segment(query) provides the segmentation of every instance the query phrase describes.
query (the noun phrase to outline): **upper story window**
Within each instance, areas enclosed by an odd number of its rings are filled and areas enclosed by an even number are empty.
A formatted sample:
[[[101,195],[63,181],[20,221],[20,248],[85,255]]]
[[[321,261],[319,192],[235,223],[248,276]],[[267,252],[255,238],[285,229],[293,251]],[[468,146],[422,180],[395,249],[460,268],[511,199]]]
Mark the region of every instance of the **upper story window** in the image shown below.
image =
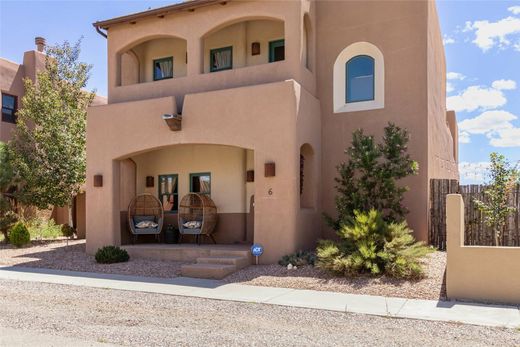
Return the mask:
[[[374,69],[375,63],[372,57],[365,55],[361,55],[350,59],[346,64],[346,103],[358,102],[374,100]]]
[[[17,100],[17,97],[13,95],[2,93],[2,121],[12,123],[16,123]]]
[[[379,109],[384,108],[384,61],[382,52],[373,44],[366,42],[357,42],[344,49],[338,56],[334,65],[333,72],[333,103],[334,113],[339,113],[359,111]]]
[[[173,78],[173,57],[164,57],[166,58],[162,58],[153,60],[153,80],[155,81],[164,79]]]
[[[281,39],[283,40],[278,40],[269,42],[269,63],[273,62],[285,60],[285,40]]]
[[[210,50],[210,72],[214,72],[224,70],[232,69],[233,65],[233,50],[232,46],[220,48]]]

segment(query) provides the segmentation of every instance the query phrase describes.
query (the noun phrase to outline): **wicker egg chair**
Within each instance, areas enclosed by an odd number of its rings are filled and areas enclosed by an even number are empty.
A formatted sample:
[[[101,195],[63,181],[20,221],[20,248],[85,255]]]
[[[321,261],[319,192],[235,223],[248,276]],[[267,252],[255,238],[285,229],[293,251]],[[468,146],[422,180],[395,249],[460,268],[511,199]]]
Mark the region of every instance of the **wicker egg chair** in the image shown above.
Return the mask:
[[[200,245],[201,240],[201,236],[205,236],[210,237],[214,244],[216,242],[212,234],[214,232],[218,217],[217,213],[217,209],[212,199],[208,195],[193,193],[189,193],[182,198],[180,202],[178,216],[179,231],[181,239],[183,235],[196,235],[196,243]]]
[[[147,193],[136,195],[133,199],[132,199],[128,207],[128,223],[130,230],[133,235],[133,242],[136,243],[138,235],[155,235],[156,240],[159,241],[159,235],[162,229],[164,220],[164,213],[162,203],[154,195]],[[137,223],[148,221],[156,223],[156,227],[137,228]]]

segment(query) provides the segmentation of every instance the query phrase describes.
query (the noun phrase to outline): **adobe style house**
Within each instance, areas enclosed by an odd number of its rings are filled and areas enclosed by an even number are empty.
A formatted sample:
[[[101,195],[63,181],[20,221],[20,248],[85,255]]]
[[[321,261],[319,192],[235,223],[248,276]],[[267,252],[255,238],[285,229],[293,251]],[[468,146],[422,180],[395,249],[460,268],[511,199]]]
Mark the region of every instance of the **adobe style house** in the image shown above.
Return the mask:
[[[12,138],[16,124],[16,112],[20,106],[22,98],[25,94],[24,82],[22,81],[26,78],[36,81],[38,72],[45,67],[45,39],[41,37],[35,37],[36,49],[25,52],[23,56],[22,65],[0,57],[0,80],[1,104],[2,112],[0,122],[0,142],[8,143]],[[85,238],[85,194],[81,193],[76,197],[74,207],[75,214],[73,218],[78,238]],[[68,224],[68,207],[55,207],[52,212],[52,216],[57,224]],[[106,103],[105,98],[96,95],[92,105],[97,105]]]
[[[352,132],[360,127],[379,138],[389,121],[407,129],[411,132],[410,153],[420,164],[420,175],[403,180],[411,189],[404,202],[411,211],[408,220],[418,239],[427,240],[429,185],[430,178],[457,178],[457,133],[454,113],[447,113],[445,103],[445,57],[434,1],[244,1],[194,0],[161,8],[94,23],[95,29],[108,40],[108,104],[89,108],[87,131],[87,251],[91,253],[104,244],[128,244],[127,207],[135,194],[152,193],[165,204],[165,225],[176,224],[180,198],[191,191],[209,194],[217,207],[218,222],[214,236],[219,244],[262,244],[266,250],[260,262],[271,263],[294,250],[312,248],[317,239],[334,235],[322,220],[322,212],[334,214],[336,166],[346,159],[344,151],[350,144]]]

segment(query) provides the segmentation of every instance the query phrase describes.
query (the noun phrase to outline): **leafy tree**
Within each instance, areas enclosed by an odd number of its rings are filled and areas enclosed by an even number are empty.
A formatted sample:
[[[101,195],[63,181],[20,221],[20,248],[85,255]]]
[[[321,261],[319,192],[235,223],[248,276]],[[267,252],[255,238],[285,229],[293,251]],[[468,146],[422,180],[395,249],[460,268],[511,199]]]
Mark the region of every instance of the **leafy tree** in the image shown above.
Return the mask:
[[[91,66],[79,61],[81,39],[76,44],[72,45],[67,42],[48,48],[45,68],[38,72],[36,83],[29,79],[24,80],[26,94],[22,100],[22,106],[17,113],[18,120],[13,143],[14,168],[23,180],[18,196],[21,202],[42,209],[48,209],[54,206],[69,206],[69,222],[72,226],[72,213],[71,209],[73,197],[78,194],[85,180],[86,170],[86,138],[85,134],[86,122],[86,111],[94,97],[94,93],[85,91]]]
[[[0,142],[0,231],[4,236],[5,241],[8,242],[8,231],[11,227],[18,219],[14,207],[14,198],[13,194],[16,182],[14,169],[13,169],[10,155],[7,144]]]
[[[390,123],[385,128],[382,143],[376,144],[374,137],[365,135],[362,129],[356,130],[353,134],[352,145],[344,151],[349,157],[348,162],[340,164],[337,168],[339,175],[336,179],[338,194],[335,199],[336,208],[338,213],[337,219],[325,216],[330,225],[337,230],[354,216],[354,211],[367,211],[374,209],[381,212],[384,220],[389,221],[403,221],[408,211],[402,203],[404,193],[408,191],[408,187],[398,185],[398,180],[410,175],[415,175],[418,171],[418,163],[412,159],[407,152],[409,139],[408,131]]]
[[[504,155],[494,152],[490,154],[490,167],[488,171],[489,180],[483,193],[486,199],[482,200],[475,199],[474,201],[478,209],[483,213],[485,224],[492,228],[493,232],[494,246],[501,245],[502,235],[507,222],[508,217],[516,211],[515,207],[511,206],[510,200],[513,189],[519,182],[519,171],[507,161]]]
[[[396,223],[384,221],[380,212],[373,209],[367,212],[354,211],[354,217],[337,231],[340,241],[336,242],[329,240],[321,240],[317,248],[318,267],[340,275],[349,276],[365,273],[375,275],[385,274],[398,278],[419,278],[423,276],[423,269],[420,261],[422,257],[431,252],[431,248],[427,247],[421,242],[416,242],[405,222]]]

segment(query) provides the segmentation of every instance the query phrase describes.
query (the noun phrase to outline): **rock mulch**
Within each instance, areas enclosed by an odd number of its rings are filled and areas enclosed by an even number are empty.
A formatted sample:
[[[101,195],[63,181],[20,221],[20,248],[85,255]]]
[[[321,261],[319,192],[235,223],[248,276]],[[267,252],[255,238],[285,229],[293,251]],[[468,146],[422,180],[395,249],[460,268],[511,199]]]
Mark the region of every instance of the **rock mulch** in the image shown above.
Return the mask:
[[[426,274],[424,279],[412,281],[402,280],[391,278],[385,276],[379,277],[362,276],[346,278],[335,277],[317,268],[307,266],[290,270],[278,265],[267,265],[251,266],[227,277],[223,280],[229,283],[239,283],[251,285],[281,287],[287,288],[342,292],[346,293],[398,297],[414,299],[431,299],[436,300],[445,298],[444,274],[446,265],[446,252],[435,252],[427,256],[424,263]]]
[[[86,254],[85,249],[85,240],[72,240],[67,247],[66,241],[33,241],[31,247],[15,248],[9,245],[0,244],[0,265],[31,267],[73,271],[92,272],[130,275],[154,277],[170,278],[179,276],[182,263],[140,259],[131,259],[127,262],[112,264],[97,264],[94,257]]]
[[[290,270],[278,265],[267,265],[251,266],[227,277],[223,280],[228,283],[239,283],[258,286],[266,286],[327,291],[421,299],[441,299],[445,298],[444,277],[444,272],[446,264],[446,254],[442,252],[435,252],[427,257],[425,262],[426,278],[416,281],[399,280],[383,276],[378,278],[363,276],[351,278],[340,278],[332,276],[319,269],[308,266],[294,270]],[[8,245],[0,245],[0,265],[32,267],[76,271],[108,273],[167,278],[180,277],[180,268],[183,263],[153,260],[132,259],[128,262],[108,265],[95,263],[94,257],[85,254],[85,240],[70,241],[67,248],[65,241],[47,242],[43,241],[33,242],[32,246],[18,249]]]

